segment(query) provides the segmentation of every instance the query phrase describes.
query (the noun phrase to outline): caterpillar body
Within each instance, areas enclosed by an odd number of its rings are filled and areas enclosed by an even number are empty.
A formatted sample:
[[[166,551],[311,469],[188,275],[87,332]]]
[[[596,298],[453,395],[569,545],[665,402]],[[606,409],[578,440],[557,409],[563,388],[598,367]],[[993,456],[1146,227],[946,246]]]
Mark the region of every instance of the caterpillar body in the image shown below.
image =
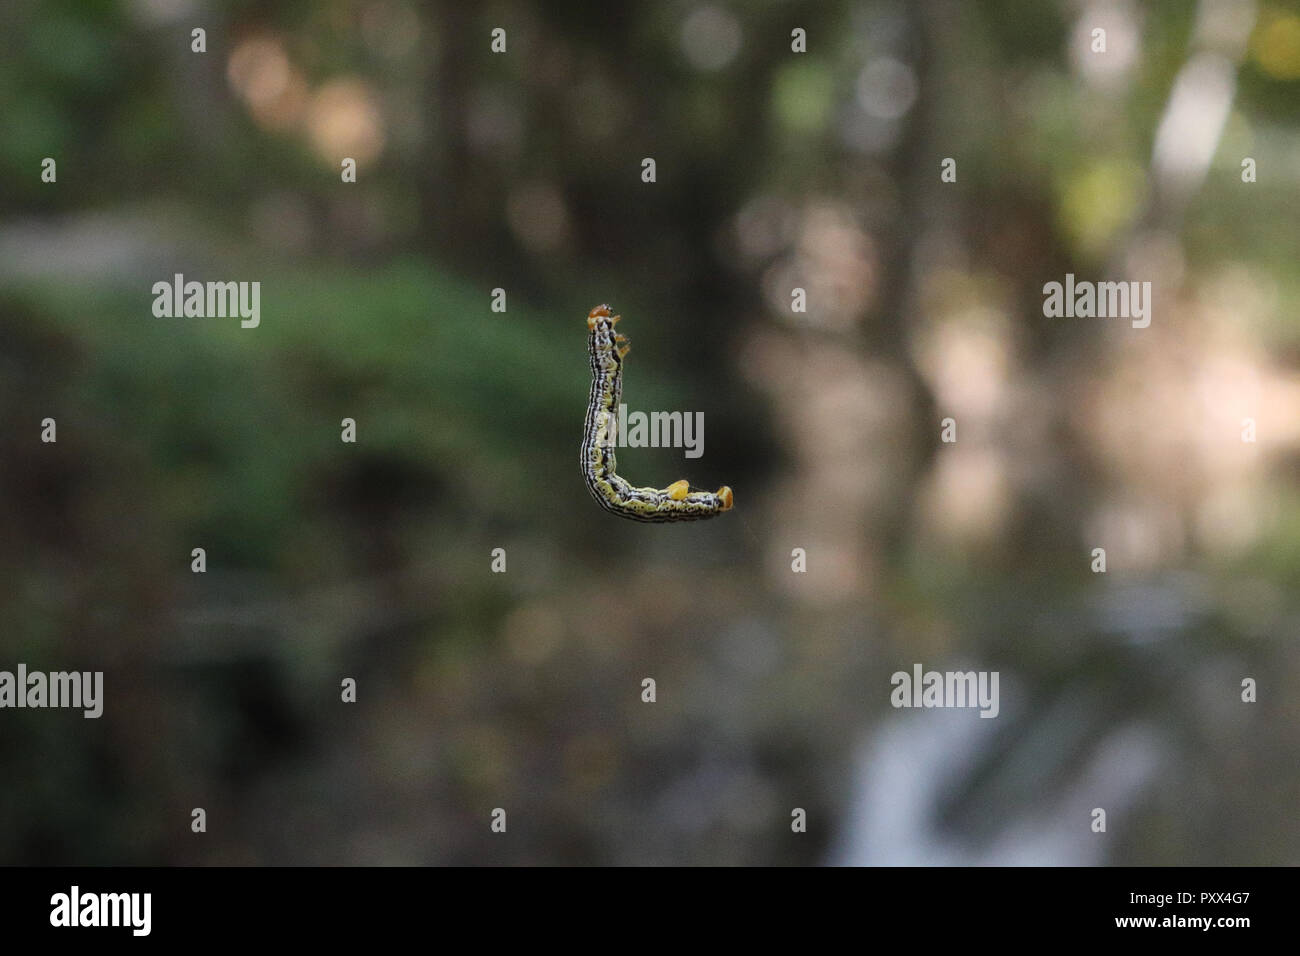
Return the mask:
[[[733,508],[733,494],[730,487],[724,485],[715,492],[692,491],[684,478],[664,488],[635,487],[615,472],[617,466],[614,437],[617,409],[621,399],[623,362],[630,347],[624,336],[615,332],[614,327],[621,317],[612,313],[608,305],[600,305],[590,311],[587,320],[589,332],[589,355],[592,379],[581,451],[581,466],[587,488],[601,506],[617,516],[644,522],[664,522],[706,519]]]

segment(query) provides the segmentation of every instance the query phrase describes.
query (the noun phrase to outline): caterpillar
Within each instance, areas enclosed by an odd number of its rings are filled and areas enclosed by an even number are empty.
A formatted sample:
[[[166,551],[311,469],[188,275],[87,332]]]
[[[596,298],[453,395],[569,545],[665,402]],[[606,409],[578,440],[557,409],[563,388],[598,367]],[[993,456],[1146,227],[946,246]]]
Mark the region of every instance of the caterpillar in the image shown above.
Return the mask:
[[[581,451],[581,466],[587,488],[601,506],[615,515],[642,522],[662,522],[706,519],[733,508],[733,494],[730,487],[724,485],[715,492],[692,491],[684,478],[664,488],[635,487],[616,473],[617,464],[613,436],[617,408],[621,399],[623,362],[630,348],[628,340],[613,329],[622,316],[612,314],[608,305],[599,305],[588,313],[589,353],[592,378]]]

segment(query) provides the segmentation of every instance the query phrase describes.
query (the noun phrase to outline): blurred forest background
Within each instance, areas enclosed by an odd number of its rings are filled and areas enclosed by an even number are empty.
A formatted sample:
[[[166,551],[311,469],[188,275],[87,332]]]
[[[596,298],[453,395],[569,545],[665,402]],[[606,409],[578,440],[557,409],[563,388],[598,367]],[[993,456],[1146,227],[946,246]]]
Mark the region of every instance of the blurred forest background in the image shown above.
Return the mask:
[[[0,711],[0,862],[245,864],[1300,863],[1300,269],[1300,14],[1279,2],[978,2],[495,3],[7,0],[0,21],[0,668],[105,670],[105,713]],[[710,522],[651,527],[613,519],[587,498],[576,461],[588,381],[584,314],[608,300],[634,345],[624,393],[630,408],[703,411],[707,451],[624,450],[619,466],[636,483],[734,487],[736,510]],[[890,708],[890,674],[913,667],[999,670],[1002,714]],[[1042,285],[1065,277],[1152,281],[1154,321],[1044,318]],[[261,323],[153,317],[153,282],[186,279],[261,281]],[[340,703],[342,678],[358,679],[358,703]],[[1108,810],[1107,833],[1090,832],[1092,807]],[[506,548],[507,573],[490,573],[491,549]],[[489,832],[495,807],[508,810],[508,833]],[[57,419],[57,444],[40,442],[43,418]],[[1240,701],[1244,677],[1258,680],[1258,703]],[[790,832],[794,807],[808,811],[808,833]],[[357,443],[340,442],[342,418],[357,420]],[[190,832],[193,807],[207,810],[207,833]],[[807,549],[807,574],[791,572],[792,549]],[[190,572],[194,547],[207,549],[207,573]],[[357,183],[341,182],[342,158],[357,160]],[[642,678],[657,680],[657,703],[641,702]]]

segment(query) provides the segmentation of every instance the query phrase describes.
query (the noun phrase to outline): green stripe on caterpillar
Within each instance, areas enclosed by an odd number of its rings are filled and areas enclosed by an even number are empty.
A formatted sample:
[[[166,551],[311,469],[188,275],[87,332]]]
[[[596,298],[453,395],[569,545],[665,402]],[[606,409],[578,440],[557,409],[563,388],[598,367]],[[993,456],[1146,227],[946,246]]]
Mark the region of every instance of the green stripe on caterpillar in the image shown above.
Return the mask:
[[[586,415],[584,436],[581,448],[581,466],[587,488],[602,507],[618,516],[642,522],[662,522],[706,519],[733,508],[733,492],[725,485],[715,492],[691,491],[688,481],[682,479],[662,489],[632,486],[616,472],[617,464],[613,436],[617,408],[621,400],[623,361],[630,348],[624,336],[615,332],[614,327],[621,317],[612,314],[608,305],[600,305],[590,311],[587,319],[592,383]]]

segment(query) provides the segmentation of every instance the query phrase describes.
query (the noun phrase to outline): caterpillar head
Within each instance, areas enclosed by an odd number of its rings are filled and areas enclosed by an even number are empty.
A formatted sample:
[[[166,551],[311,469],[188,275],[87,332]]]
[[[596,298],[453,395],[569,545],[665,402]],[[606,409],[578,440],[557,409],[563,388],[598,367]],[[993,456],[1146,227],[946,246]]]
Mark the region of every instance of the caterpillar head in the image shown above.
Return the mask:
[[[587,318],[587,322],[589,330],[595,328],[597,324],[603,321],[608,322],[611,326],[615,324],[620,320],[621,316],[613,314],[608,304],[601,304],[590,310]]]
[[[613,314],[610,308],[606,303],[592,309],[588,314],[587,321],[589,331],[607,334],[612,333],[609,342],[613,347],[620,359],[626,355],[630,348],[625,337],[617,333],[613,333],[613,327],[620,320],[621,316]]]

